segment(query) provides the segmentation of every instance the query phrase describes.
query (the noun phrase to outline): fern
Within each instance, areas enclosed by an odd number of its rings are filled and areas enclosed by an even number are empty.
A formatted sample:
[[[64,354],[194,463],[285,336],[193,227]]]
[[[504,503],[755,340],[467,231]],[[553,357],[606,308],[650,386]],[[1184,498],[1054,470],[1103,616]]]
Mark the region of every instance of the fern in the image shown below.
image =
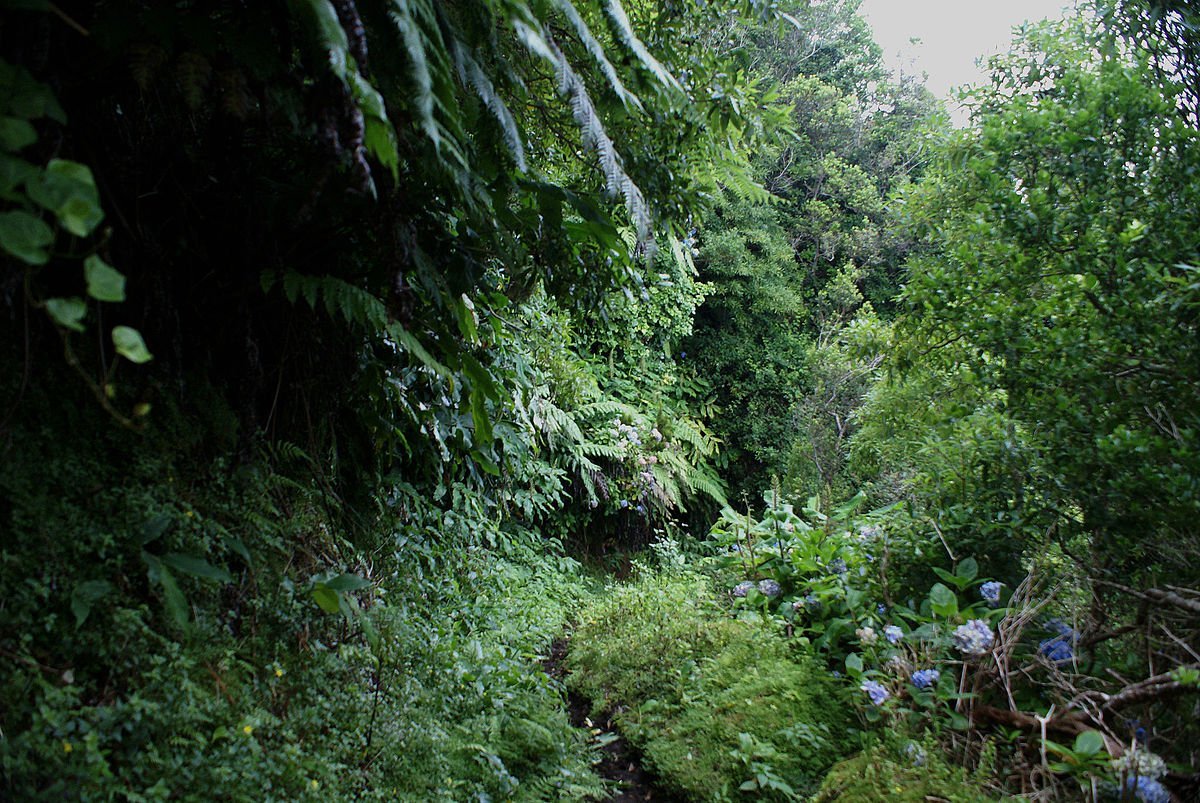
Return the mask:
[[[608,18],[611,22],[615,34],[634,54],[651,73],[666,87],[679,92],[683,92],[681,85],[649,52],[633,30],[632,26],[624,9],[617,0],[606,0],[605,9]]]
[[[294,304],[302,297],[311,308],[316,310],[320,301],[331,318],[340,316],[348,323],[373,330],[383,330],[389,324],[386,308],[382,301],[370,293],[343,280],[329,276],[310,276],[288,271],[279,276],[271,272],[265,272],[262,277],[262,287],[265,293],[278,281],[287,300]]]
[[[508,106],[498,94],[492,82],[466,48],[457,40],[452,43],[451,50],[459,77],[463,85],[472,88],[500,125],[507,145],[519,169],[524,172],[527,168],[525,151],[521,132]]]
[[[603,47],[595,37],[570,0],[558,0],[557,5],[570,24],[587,52],[595,61],[616,95],[626,107],[644,111],[641,101],[632,93],[627,90],[605,53]]]

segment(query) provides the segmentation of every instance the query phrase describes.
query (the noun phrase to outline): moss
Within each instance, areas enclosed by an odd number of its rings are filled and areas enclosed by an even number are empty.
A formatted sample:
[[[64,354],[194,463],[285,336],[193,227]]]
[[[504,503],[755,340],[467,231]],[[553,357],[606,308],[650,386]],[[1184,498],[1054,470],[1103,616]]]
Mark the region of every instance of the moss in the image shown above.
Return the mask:
[[[903,758],[896,748],[881,744],[837,764],[830,770],[812,803],[857,803],[861,801],[887,801],[891,803],[924,803],[930,799],[950,803],[985,803],[1000,799],[989,794],[964,770],[951,767],[934,754],[934,747],[921,747],[922,765],[916,766],[912,760]]]
[[[574,636],[570,661],[572,687],[591,697],[596,708],[611,708],[622,731],[642,750],[646,760],[664,784],[694,800],[725,800],[740,797],[742,784],[763,773],[781,785],[744,790],[749,798],[770,799],[786,798],[785,786],[800,792],[813,790],[828,767],[847,752],[851,722],[842,692],[811,658],[771,629],[733,619],[716,602],[704,579],[685,574],[677,576],[646,575],[630,585],[619,587],[585,611]]]

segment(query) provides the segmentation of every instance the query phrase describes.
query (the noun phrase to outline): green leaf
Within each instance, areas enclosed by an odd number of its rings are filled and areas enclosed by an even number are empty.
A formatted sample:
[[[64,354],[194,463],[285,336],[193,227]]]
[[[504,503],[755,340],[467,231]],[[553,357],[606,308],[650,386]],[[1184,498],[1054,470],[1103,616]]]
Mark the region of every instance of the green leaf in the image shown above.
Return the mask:
[[[0,194],[15,202],[20,197],[10,194],[13,190],[38,172],[38,168],[32,164],[24,160],[8,154],[0,153]]]
[[[979,568],[976,560],[971,557],[967,557],[959,563],[955,572],[957,576],[969,582],[977,577]]]
[[[490,444],[494,439],[492,425],[487,411],[485,393],[477,386],[473,386],[470,392],[471,413],[475,431],[475,445]]]
[[[112,591],[112,585],[106,580],[92,580],[78,584],[73,591],[71,601],[71,609],[76,618],[76,627],[82,626],[88,617],[94,603]]]
[[[125,326],[117,326],[112,329],[112,340],[118,353],[133,362],[139,364],[144,364],[153,358],[151,354],[147,349],[140,333],[135,329]]]
[[[327,613],[334,614],[338,613],[340,609],[339,596],[337,592],[323,583],[317,583],[314,587],[311,593],[314,599],[320,608]]]
[[[21,210],[0,213],[0,248],[30,265],[43,265],[48,261],[49,257],[45,249],[54,242],[54,230],[38,217]]]
[[[1085,756],[1093,756],[1105,749],[1105,743],[1103,737],[1099,732],[1089,730],[1081,733],[1076,737],[1073,748],[1075,753]]]
[[[223,538],[225,545],[240,557],[241,557],[247,566],[252,566],[252,559],[249,551],[242,539],[234,535],[227,533]]]
[[[16,152],[36,142],[37,135],[33,125],[26,120],[5,116],[0,118],[0,148],[10,152]]]
[[[388,333],[406,350],[415,356],[423,364],[441,376],[449,379],[454,374],[443,364],[434,358],[410,332],[397,323],[387,326]]]
[[[140,545],[145,545],[156,540],[164,534],[169,528],[173,521],[172,517],[166,514],[158,514],[146,522],[143,526],[140,535]]]
[[[125,300],[125,284],[126,280],[124,275],[104,262],[100,257],[94,255],[87,258],[84,263],[84,272],[89,295],[99,301],[114,302],[121,302]]]
[[[937,583],[932,588],[929,594],[929,598],[933,612],[941,616],[948,618],[958,614],[958,600],[954,592],[941,583]]]
[[[82,321],[86,315],[87,309],[86,304],[81,298],[51,298],[45,302],[47,312],[56,323],[65,328],[79,332],[84,332]]]
[[[852,677],[857,678],[861,675],[864,667],[862,659],[857,653],[851,653],[846,657],[845,664],[846,670]]]
[[[148,573],[150,581],[161,586],[164,598],[164,603],[170,618],[180,629],[186,630],[189,622],[189,613],[186,600],[170,571],[159,558],[143,550],[142,556],[148,567]]]
[[[48,210],[55,213],[63,227],[76,236],[83,237],[91,233],[104,217],[92,172],[86,165],[68,160],[56,159],[50,161],[45,170],[27,182],[27,190],[31,199]]]
[[[163,563],[183,573],[224,583],[232,582],[232,577],[227,570],[212,565],[202,558],[176,553],[169,553],[161,558]]]
[[[462,368],[471,380],[474,387],[480,388],[487,398],[496,401],[500,401],[502,391],[490,372],[477,360],[472,355],[464,353],[461,357]]]
[[[323,583],[325,586],[338,592],[349,592],[371,587],[371,582],[353,574],[345,573],[328,580]]]

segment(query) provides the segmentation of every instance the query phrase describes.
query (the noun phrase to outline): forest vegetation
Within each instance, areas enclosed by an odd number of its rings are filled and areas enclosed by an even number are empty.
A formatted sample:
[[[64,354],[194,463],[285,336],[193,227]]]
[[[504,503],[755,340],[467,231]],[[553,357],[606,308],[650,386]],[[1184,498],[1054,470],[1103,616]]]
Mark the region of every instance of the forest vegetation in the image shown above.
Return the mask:
[[[6,0],[0,20],[0,799],[17,800],[606,800],[619,790],[599,759],[619,739],[669,800],[1193,801],[1200,796],[1200,12],[1186,0],[1084,0],[1064,20],[1025,25],[965,98],[971,121],[958,129],[918,76],[889,72],[854,0],[288,0],[274,3]]]

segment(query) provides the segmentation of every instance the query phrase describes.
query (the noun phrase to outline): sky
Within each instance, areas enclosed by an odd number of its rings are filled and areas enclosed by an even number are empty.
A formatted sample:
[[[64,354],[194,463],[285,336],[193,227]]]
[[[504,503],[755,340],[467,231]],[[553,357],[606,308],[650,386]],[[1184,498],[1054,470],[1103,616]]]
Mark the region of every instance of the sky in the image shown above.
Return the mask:
[[[871,25],[889,66],[910,73],[928,72],[927,86],[937,97],[948,98],[951,87],[982,81],[983,73],[974,63],[979,56],[1005,51],[1011,40],[1011,28],[1025,21],[1061,17],[1072,0],[862,0],[861,13]],[[909,42],[913,37],[921,41],[915,45]]]

